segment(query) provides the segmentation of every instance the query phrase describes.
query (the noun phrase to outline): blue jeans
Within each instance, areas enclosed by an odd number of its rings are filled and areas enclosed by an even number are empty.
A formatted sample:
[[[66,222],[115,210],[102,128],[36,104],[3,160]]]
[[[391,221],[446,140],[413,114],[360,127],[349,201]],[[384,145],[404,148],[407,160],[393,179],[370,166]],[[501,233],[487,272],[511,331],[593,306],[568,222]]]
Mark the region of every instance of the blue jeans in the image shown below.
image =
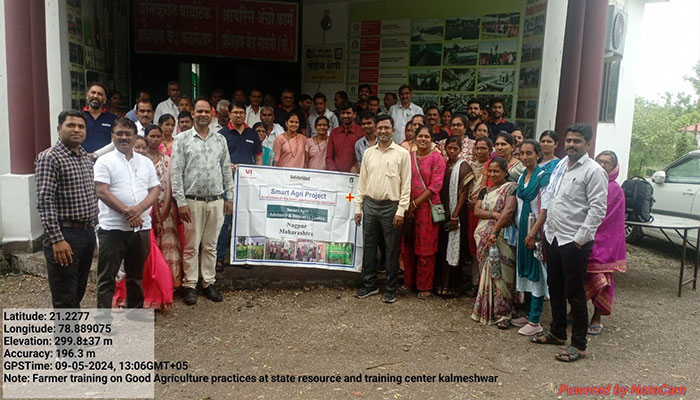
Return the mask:
[[[225,215],[224,221],[218,238],[216,252],[216,257],[217,261],[223,261],[230,262],[226,259],[226,255],[229,250],[231,240],[232,228],[232,219],[233,215]]]

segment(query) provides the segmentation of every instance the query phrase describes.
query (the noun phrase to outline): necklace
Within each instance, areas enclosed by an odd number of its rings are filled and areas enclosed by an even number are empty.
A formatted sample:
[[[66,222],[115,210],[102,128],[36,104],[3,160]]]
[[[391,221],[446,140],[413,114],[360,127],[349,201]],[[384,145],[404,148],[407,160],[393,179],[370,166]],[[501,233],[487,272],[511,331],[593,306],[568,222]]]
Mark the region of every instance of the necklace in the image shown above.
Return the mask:
[[[294,138],[289,139],[289,135],[290,134],[286,133],[287,138],[287,142],[290,148],[290,152],[292,156],[293,159],[296,159],[296,156],[297,152],[295,151],[297,146],[297,138],[298,134],[294,136]],[[292,144],[292,140],[294,140],[294,144]]]

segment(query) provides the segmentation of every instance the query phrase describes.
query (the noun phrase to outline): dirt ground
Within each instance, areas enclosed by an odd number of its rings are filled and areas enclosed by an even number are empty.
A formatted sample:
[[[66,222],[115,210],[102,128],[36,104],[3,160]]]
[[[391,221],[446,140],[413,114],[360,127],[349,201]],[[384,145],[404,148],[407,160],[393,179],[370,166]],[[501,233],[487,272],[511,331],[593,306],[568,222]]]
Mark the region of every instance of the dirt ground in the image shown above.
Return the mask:
[[[560,385],[669,385],[686,387],[686,396],[662,396],[666,398],[700,399],[700,317],[698,313],[700,294],[685,286],[682,298],[676,297],[680,252],[677,248],[647,237],[640,246],[628,246],[628,273],[616,275],[616,295],[613,315],[603,319],[604,329],[600,336],[589,338],[589,357],[572,365],[558,362],[552,357],[559,348],[531,344],[514,329],[503,331],[477,324],[469,318],[473,301],[467,298],[456,299],[400,297],[394,305],[383,304],[378,295],[360,301],[353,297],[354,288],[307,287],[296,290],[225,291],[225,302],[216,305],[201,297],[195,307],[185,306],[179,298],[169,311],[158,315],[156,323],[156,359],[169,361],[186,360],[191,366],[189,373],[207,375],[344,375],[402,376],[403,383],[295,383],[157,384],[155,398],[172,399],[480,399],[581,398],[556,394]],[[24,275],[0,276],[0,304],[4,307],[50,307],[46,279]],[[450,374],[459,375],[496,375],[496,383],[405,383],[405,376],[431,376]],[[83,306],[95,305],[95,286],[90,284]],[[549,305],[545,303],[544,325],[550,322]],[[639,396],[628,394],[625,398],[656,398],[660,396]]]

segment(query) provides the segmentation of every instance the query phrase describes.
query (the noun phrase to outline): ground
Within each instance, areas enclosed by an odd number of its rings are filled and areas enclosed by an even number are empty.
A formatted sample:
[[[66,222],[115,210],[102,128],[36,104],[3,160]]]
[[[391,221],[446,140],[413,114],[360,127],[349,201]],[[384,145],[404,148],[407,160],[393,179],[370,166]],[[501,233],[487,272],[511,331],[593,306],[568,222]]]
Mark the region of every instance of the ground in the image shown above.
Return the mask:
[[[559,347],[531,344],[514,329],[502,331],[475,323],[469,317],[473,300],[465,298],[456,299],[400,297],[394,305],[382,304],[378,295],[360,301],[352,297],[354,288],[307,287],[293,290],[226,291],[224,303],[214,304],[202,297],[194,308],[186,306],[178,299],[170,311],[158,315],[156,323],[156,358],[160,360],[187,360],[191,366],[189,373],[211,375],[328,375],[435,376],[439,374],[472,375],[497,375],[496,383],[278,383],[178,384],[156,385],[156,398],[171,399],[533,399],[556,398],[560,385],[669,385],[686,387],[686,396],[664,396],[664,398],[700,399],[700,355],[699,293],[686,286],[681,299],[676,296],[680,255],[678,248],[647,237],[641,245],[628,247],[628,273],[616,275],[616,294],[613,315],[603,319],[604,329],[600,336],[589,338],[589,357],[576,363],[566,364],[555,361],[553,356]],[[0,276],[0,304],[4,307],[49,307],[47,280],[27,275]],[[83,306],[95,304],[95,286],[90,284]],[[549,304],[545,303],[544,324],[549,323]],[[626,398],[656,398],[660,396],[639,396],[627,394]],[[563,395],[559,398],[581,398]]]

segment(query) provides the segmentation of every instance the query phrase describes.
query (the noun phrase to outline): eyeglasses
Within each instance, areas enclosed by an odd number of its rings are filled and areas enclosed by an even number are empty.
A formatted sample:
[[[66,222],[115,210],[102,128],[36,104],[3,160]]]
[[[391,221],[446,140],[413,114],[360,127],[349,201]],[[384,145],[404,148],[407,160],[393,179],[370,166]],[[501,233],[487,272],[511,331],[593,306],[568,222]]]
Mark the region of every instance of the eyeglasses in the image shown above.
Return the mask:
[[[604,166],[613,167],[614,165],[612,161],[602,160],[595,160],[602,166]]]

